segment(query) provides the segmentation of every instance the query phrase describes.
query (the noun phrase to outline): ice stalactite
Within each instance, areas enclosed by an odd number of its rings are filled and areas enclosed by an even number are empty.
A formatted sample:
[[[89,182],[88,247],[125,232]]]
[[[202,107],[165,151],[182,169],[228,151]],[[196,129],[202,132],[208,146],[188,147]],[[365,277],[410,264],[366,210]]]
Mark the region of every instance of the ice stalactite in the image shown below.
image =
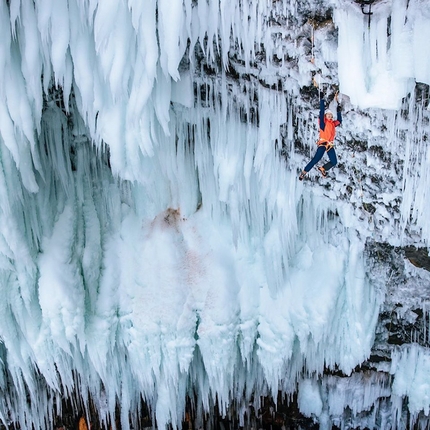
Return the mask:
[[[428,47],[422,43],[422,38],[429,32],[427,23],[430,10],[428,4],[421,1],[395,0],[391,2],[374,2],[370,23],[367,18],[360,13],[358,2],[345,1],[334,10],[334,20],[339,30],[339,36],[338,55],[340,90],[349,96],[353,104],[362,107],[378,107],[388,109],[399,109],[402,100],[414,86],[414,81],[430,85],[430,71],[428,61]]]
[[[428,189],[430,166],[429,124],[430,118],[430,114],[423,102],[428,89],[421,87],[414,92],[406,105],[404,110],[398,119],[398,137],[402,144],[401,148],[404,150],[403,179],[402,189],[404,194],[401,207],[402,221],[402,227],[411,229],[413,234],[420,235],[424,243],[428,245],[430,237],[430,232],[427,214],[429,209],[429,200]],[[410,133],[410,125],[411,121],[414,125],[414,133]]]

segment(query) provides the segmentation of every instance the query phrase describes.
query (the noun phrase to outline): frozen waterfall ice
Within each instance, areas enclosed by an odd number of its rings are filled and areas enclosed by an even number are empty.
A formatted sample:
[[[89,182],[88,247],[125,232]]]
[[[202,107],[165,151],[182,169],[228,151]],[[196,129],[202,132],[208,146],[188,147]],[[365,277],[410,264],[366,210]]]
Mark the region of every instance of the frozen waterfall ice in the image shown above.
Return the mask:
[[[430,236],[429,200],[430,166],[428,90],[430,83],[430,4],[422,0],[375,0],[369,26],[358,1],[234,0],[0,0],[0,318],[0,422],[25,428],[50,429],[68,400],[76,411],[95,409],[100,423],[123,429],[140,428],[142,409],[148,406],[154,427],[181,427],[187,409],[194,410],[196,427],[211,424],[205,417],[216,409],[221,416],[236,416],[238,425],[246,426],[252,408],[259,409],[263,396],[294,398],[302,415],[324,428],[354,426],[405,428],[416,423],[429,424],[429,348],[418,341],[394,348],[389,363],[362,373],[356,371],[370,356],[377,337],[378,319],[395,276],[368,251],[368,242],[428,247]],[[303,185],[296,176],[313,150],[317,134],[317,113],[310,95],[313,77],[327,93],[338,82],[345,119],[339,134],[340,164],[327,185],[312,175]],[[430,278],[425,270],[406,263],[407,275],[427,292]],[[424,307],[422,326],[430,332],[428,314]],[[390,293],[390,304],[402,299],[399,293]]]

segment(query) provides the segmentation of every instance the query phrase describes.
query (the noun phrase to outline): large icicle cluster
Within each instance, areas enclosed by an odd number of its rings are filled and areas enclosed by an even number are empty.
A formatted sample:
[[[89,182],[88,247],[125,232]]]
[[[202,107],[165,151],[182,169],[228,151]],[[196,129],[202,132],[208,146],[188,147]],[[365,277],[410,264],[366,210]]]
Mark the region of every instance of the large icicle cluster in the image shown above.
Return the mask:
[[[421,411],[428,416],[429,404],[412,394],[412,384],[421,384],[420,393],[426,394],[428,350],[415,345],[396,350],[390,370],[364,378],[352,372],[371,354],[379,312],[390,277],[385,272],[380,279],[369,275],[365,245],[370,239],[395,245],[427,245],[430,234],[428,192],[429,176],[429,126],[428,97],[414,83],[430,84],[426,38],[430,10],[424,1],[377,1],[370,27],[356,2],[188,0],[37,0],[0,0],[2,39],[0,43],[0,307],[0,421],[20,423],[21,428],[49,428],[67,398],[87,409],[94,400],[101,422],[114,424],[119,405],[121,429],[138,428],[142,398],[150,408],[158,426],[182,424],[188,395],[200,418],[215,405],[224,416],[234,400],[244,421],[252,397],[259,408],[259,396],[296,393],[301,413],[321,423],[322,428],[341,423],[348,409],[353,423],[372,406],[367,424],[381,420],[388,427],[403,424],[402,400],[408,395],[414,423]],[[317,135],[315,103],[307,94],[315,77],[325,91],[337,80],[337,67],[345,120],[339,135],[339,166],[326,186],[310,175],[315,186],[297,182],[297,174],[313,151]],[[381,399],[392,394],[395,400],[389,404]],[[414,47],[401,62],[408,44]]]

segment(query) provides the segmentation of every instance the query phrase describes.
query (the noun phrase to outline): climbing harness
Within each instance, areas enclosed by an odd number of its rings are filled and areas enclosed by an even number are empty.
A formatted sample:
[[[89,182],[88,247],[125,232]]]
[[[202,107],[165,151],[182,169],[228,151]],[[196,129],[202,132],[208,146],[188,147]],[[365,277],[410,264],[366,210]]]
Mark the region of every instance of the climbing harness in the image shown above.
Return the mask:
[[[331,149],[334,148],[335,145],[333,141],[329,141],[322,139],[320,139],[316,142],[317,146],[325,146],[326,150],[325,152],[327,152]]]

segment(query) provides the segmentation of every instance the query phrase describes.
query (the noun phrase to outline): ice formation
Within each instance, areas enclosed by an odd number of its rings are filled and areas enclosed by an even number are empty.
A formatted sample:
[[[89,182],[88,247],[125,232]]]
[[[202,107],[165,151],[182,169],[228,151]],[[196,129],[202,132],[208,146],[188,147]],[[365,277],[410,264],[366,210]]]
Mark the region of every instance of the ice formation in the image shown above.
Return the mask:
[[[17,422],[24,428],[49,428],[67,398],[84,409],[94,400],[101,422],[114,424],[119,405],[121,429],[138,428],[141,399],[149,406],[159,428],[181,426],[189,396],[202,417],[216,404],[222,416],[235,401],[243,424],[252,396],[258,409],[258,396],[297,393],[300,412],[325,428],[342,424],[347,409],[352,423],[383,428],[405,428],[405,412],[413,423],[425,423],[429,412],[429,351],[417,342],[393,350],[391,367],[364,375],[353,371],[370,357],[379,316],[390,287],[391,273],[370,273],[366,244],[373,240],[394,247],[411,245],[427,247],[430,237],[429,198],[430,168],[428,90],[430,83],[430,4],[421,0],[376,0],[370,22],[355,1],[123,0],[0,0],[2,39],[0,43],[0,307],[0,420],[5,424]],[[311,87],[314,76],[323,92],[338,80],[345,120],[339,133],[340,163],[328,187],[315,178],[302,184],[296,176],[314,150],[317,112],[302,90]],[[427,288],[429,278],[421,269],[407,268]],[[334,21],[320,19],[330,10]],[[410,399],[406,413],[402,403]]]

